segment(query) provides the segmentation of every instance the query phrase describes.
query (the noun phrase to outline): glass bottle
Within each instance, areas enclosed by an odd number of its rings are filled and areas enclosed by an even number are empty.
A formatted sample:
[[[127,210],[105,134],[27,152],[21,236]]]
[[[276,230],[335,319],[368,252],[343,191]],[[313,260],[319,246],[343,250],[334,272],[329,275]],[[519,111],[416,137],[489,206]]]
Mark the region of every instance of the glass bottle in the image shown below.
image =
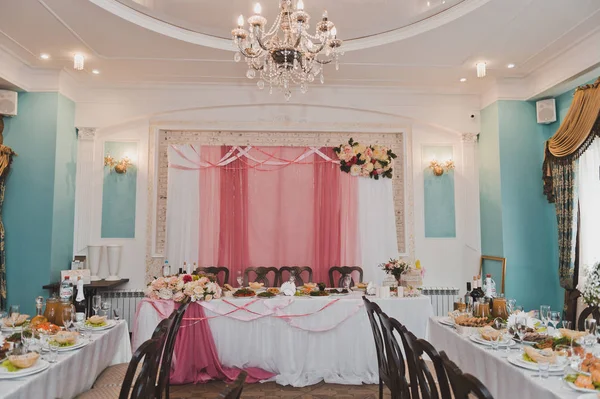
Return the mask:
[[[38,296],[35,301],[36,303],[36,316],[33,317],[30,323],[31,327],[35,327],[40,324],[48,321],[47,317],[43,315],[42,311],[44,300],[43,296]]]

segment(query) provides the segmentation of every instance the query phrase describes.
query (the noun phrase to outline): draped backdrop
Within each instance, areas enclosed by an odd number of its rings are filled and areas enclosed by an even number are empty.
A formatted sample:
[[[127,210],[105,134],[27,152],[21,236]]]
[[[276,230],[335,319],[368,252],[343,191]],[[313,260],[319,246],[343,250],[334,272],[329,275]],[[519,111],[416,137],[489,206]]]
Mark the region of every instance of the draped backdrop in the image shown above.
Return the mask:
[[[168,172],[166,257],[172,266],[179,267],[185,262],[196,262],[200,267],[217,266],[229,267],[231,279],[248,267],[311,266],[315,282],[328,282],[328,269],[333,266],[363,266],[366,280],[381,280],[383,275],[377,268],[378,264],[398,255],[392,183],[391,179],[374,180],[354,176],[341,172],[332,148],[302,147],[205,146],[188,144],[168,146]]]
[[[558,224],[559,272],[561,286],[568,290],[574,290],[577,284],[578,272],[578,262],[577,253],[579,218],[579,178],[578,173],[579,159],[590,146],[596,137],[600,135],[600,78],[593,84],[581,86],[575,92],[573,101],[565,118],[558,130],[547,142],[543,169],[544,193],[547,197],[549,202],[555,203]]]
[[[6,182],[12,161],[13,158],[16,154],[10,147],[3,145],[3,135],[4,125],[3,118],[0,114],[0,310],[6,309],[7,305],[6,265],[5,246],[5,231],[2,219],[2,208],[4,200],[4,195],[6,186]]]

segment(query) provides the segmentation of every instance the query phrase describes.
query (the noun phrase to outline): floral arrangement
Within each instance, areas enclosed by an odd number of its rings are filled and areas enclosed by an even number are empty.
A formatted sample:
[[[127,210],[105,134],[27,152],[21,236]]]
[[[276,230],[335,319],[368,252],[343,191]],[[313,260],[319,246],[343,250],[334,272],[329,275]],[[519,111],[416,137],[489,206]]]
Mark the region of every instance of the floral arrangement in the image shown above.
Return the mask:
[[[149,299],[161,299],[172,300],[179,303],[188,298],[193,302],[202,301],[202,300],[209,301],[214,298],[219,298],[221,295],[221,288],[210,276],[190,275],[187,274],[179,276],[160,277],[153,280],[147,287],[145,294]]]
[[[350,138],[347,144],[343,144],[337,147],[334,147],[334,151],[340,161],[340,169],[345,172],[355,176],[369,177],[377,180],[380,178],[392,178],[393,165],[394,159],[398,157],[387,147],[378,145],[366,146],[357,142]]]
[[[420,261],[416,260],[414,266],[408,262],[398,259],[390,259],[389,262],[380,264],[379,267],[387,273],[385,274],[393,275],[404,288],[404,297],[417,297],[421,295],[421,290],[422,280],[425,274],[425,270],[421,265]]]
[[[600,306],[600,261],[592,267],[587,270],[585,277],[585,284],[580,284],[576,287],[581,293],[583,299],[585,303],[589,306]]]
[[[410,264],[399,259],[390,259],[387,263],[383,263],[378,266],[388,275],[393,275],[396,280],[400,280],[401,275],[407,270],[411,267]]]

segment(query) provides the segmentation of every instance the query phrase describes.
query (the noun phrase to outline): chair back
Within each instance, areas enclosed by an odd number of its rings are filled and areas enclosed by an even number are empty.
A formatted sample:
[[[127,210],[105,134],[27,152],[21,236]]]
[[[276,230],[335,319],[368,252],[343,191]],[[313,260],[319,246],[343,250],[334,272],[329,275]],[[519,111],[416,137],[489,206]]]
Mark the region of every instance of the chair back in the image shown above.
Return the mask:
[[[168,318],[161,321],[155,330],[151,339],[144,342],[134,353],[130,361],[120,390],[119,399],[148,399],[155,398],[155,385],[157,377],[159,361],[166,339],[168,331],[172,324],[173,319]],[[143,361],[139,374],[135,377],[139,364]]]
[[[452,397],[451,391],[447,376],[444,367],[443,361],[435,348],[427,341],[423,339],[417,339],[413,344],[417,358],[416,362],[420,370],[418,370],[418,378],[426,383],[431,394],[429,397],[443,399]],[[435,372],[435,378],[432,374],[427,364],[423,358],[423,353],[430,359],[433,364]]]
[[[380,326],[381,324],[389,371],[389,373],[393,380],[392,383],[393,388],[390,388],[393,398],[411,398],[411,393],[412,385],[412,381],[417,381],[410,375],[411,386],[406,377],[406,364],[402,349],[394,333],[400,334],[399,330],[394,324],[395,319],[390,318],[383,312],[379,314]],[[404,353],[408,359],[409,356],[405,349]],[[418,394],[418,386],[415,390]],[[418,398],[417,395],[412,397]]]
[[[231,399],[240,399],[243,388],[243,384],[247,376],[247,372],[241,371],[238,376],[236,380],[225,388],[224,391],[219,394],[218,398]]]
[[[312,282],[313,277],[313,273],[312,268],[305,266],[283,266],[279,268],[278,278],[278,282],[275,283],[275,285],[279,286],[284,283],[282,282],[289,281],[284,279],[284,273],[288,273],[288,279],[290,274],[294,273],[295,281],[295,286],[300,286],[307,282]],[[307,274],[307,278],[305,281],[302,276],[302,272],[303,273]]]
[[[173,354],[178,332],[182,322],[183,317],[190,303],[189,299],[179,305],[178,309],[174,310],[170,316],[173,320],[168,331],[164,347],[160,361],[160,368],[156,382],[156,386],[157,398],[161,398],[164,392],[164,397],[168,399],[169,397],[170,383],[170,376]]]
[[[201,272],[209,274],[213,274],[217,280],[217,282],[221,287],[225,284],[229,284],[229,277],[230,273],[228,268],[226,267],[198,267],[196,270],[199,272]],[[219,275],[223,272],[223,279],[219,279]]]
[[[469,374],[463,374],[459,367],[455,363],[450,360],[443,350],[439,354],[443,362],[446,373],[450,382],[454,398],[457,399],[468,399],[474,396],[478,399],[493,399],[493,397],[487,388],[475,377]]]
[[[353,272],[358,272],[359,278],[359,282],[362,283],[363,281],[363,269],[360,267],[355,267],[343,266],[339,267],[335,266],[330,268],[328,273],[329,275],[329,282],[331,287],[343,287],[343,280],[346,275],[351,275],[351,280],[350,287],[352,287],[356,284],[352,275]],[[339,273],[340,277],[337,283],[335,286],[334,273]]]
[[[247,267],[244,272],[244,285],[247,287],[250,281],[249,276],[250,273],[254,273],[256,276],[253,281],[264,284],[264,287],[272,287],[277,284],[278,276],[279,272],[277,268],[273,267]],[[273,279],[269,281],[268,274],[273,273]]]
[[[589,306],[583,310],[580,315],[577,322],[577,330],[580,331],[584,331],[585,329],[585,321],[591,314],[593,319],[600,323],[600,309],[596,306]]]

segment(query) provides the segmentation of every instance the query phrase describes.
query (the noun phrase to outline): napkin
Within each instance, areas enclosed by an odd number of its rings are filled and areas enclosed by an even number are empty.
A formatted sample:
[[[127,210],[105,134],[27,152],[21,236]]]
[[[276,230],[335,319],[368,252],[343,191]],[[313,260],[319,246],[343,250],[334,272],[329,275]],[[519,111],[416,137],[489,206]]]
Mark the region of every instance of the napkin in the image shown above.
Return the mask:
[[[508,325],[513,327],[516,323],[517,318],[519,318],[523,317],[527,319],[527,326],[530,328],[534,329],[539,326],[540,326],[541,323],[539,319],[533,318],[530,313],[522,312],[516,312],[512,314],[511,314],[508,319]]]
[[[376,288],[373,282],[369,282],[366,289],[366,294],[369,295],[375,295],[376,293]]]
[[[289,281],[284,283],[283,283],[280,289],[281,293],[283,293],[283,295],[290,296],[294,296],[294,295],[296,291],[296,287],[294,283]]]

